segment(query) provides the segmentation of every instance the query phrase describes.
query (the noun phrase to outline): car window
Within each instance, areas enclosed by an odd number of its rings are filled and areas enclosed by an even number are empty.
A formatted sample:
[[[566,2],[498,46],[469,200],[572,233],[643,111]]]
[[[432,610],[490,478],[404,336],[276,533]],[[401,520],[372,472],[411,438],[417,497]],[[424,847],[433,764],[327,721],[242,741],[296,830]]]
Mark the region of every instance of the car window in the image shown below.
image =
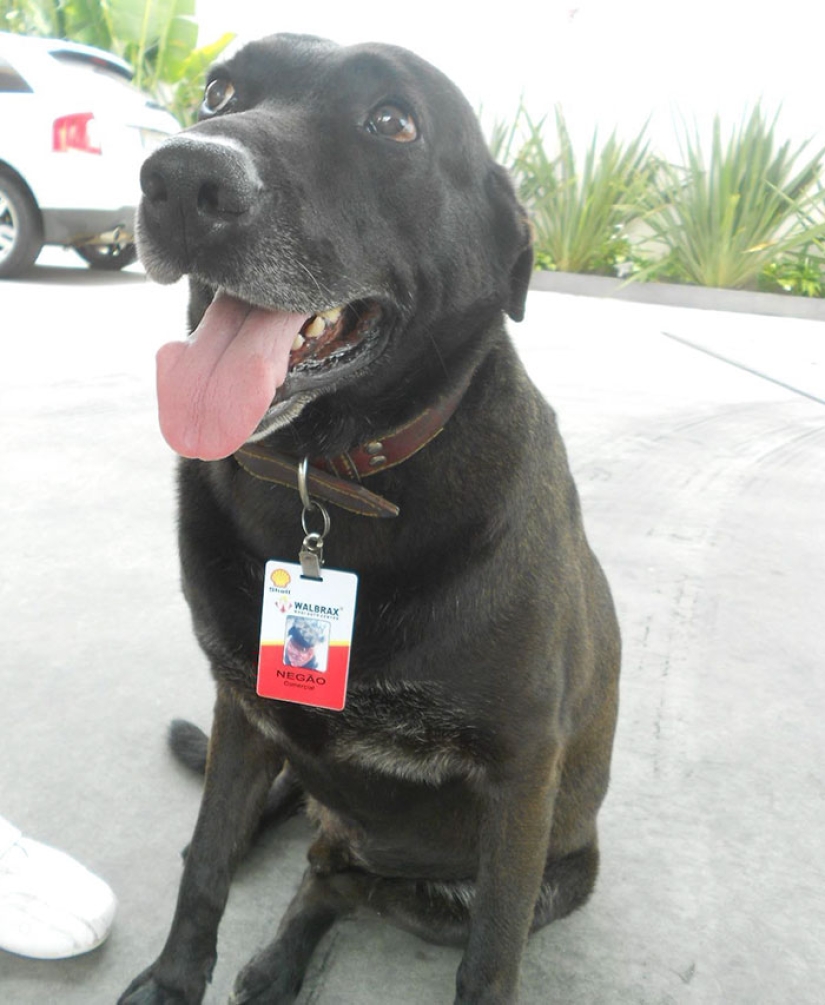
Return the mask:
[[[31,93],[32,89],[26,81],[0,53],[0,93]]]
[[[124,84],[128,84],[132,78],[132,72],[126,68],[97,57],[91,57],[85,54],[66,50],[62,51],[57,50],[49,53],[51,57],[63,66],[72,70],[76,70],[85,74],[91,72],[104,78]]]
[[[147,106],[159,109],[163,107],[141,91],[131,82],[132,76],[131,69],[114,64],[97,57],[91,57],[84,53],[57,50],[48,53],[61,67],[61,71],[68,71],[67,81],[81,82],[86,88],[91,84],[104,92],[118,94],[127,91],[144,99]]]

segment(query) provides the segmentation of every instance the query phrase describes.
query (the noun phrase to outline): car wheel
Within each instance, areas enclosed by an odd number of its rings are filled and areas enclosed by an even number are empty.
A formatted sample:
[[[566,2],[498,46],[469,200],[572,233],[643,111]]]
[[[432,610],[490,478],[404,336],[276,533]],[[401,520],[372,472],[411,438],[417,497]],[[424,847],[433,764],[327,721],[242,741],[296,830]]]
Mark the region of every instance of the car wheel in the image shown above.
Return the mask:
[[[137,260],[137,252],[134,243],[125,243],[121,244],[101,245],[89,245],[77,246],[74,250],[94,269],[113,271],[120,270],[133,263]]]
[[[0,277],[13,277],[21,275],[32,266],[39,254],[43,244],[43,227],[40,212],[34,200],[23,183],[16,177],[0,169]]]

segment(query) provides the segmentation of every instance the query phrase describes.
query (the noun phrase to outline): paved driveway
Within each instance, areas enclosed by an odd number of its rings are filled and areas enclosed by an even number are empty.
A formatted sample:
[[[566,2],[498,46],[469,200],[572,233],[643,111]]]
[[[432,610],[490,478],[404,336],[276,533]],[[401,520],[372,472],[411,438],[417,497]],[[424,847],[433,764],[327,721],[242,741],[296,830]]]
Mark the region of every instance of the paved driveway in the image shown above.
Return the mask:
[[[825,985],[825,728],[825,633],[821,627],[825,588],[825,332],[821,323],[683,310],[533,292],[526,322],[513,330],[535,379],[557,408],[582,494],[587,528],[614,587],[625,638],[623,693],[612,788],[601,818],[603,865],[597,890],[586,909],[534,937],[525,958],[522,1001],[527,1005],[670,1005],[819,1005]],[[164,749],[164,725],[178,714],[208,725],[212,689],[178,590],[174,538],[172,458],[156,430],[152,353],[161,342],[183,331],[184,290],[147,285],[138,271],[114,277],[42,267],[32,281],[0,284],[0,624],[4,643],[0,657],[0,811],[28,832],[76,855],[110,881],[121,901],[115,931],[103,949],[80,960],[42,963],[0,954],[2,1000],[18,1005],[112,1003],[124,985],[159,949],[171,915],[183,849],[196,815],[200,785],[172,762]],[[422,1005],[451,1001],[457,955],[375,922],[338,925],[319,953],[302,995],[303,1005]],[[270,934],[302,870],[308,830],[295,820],[263,841],[239,872],[223,927],[210,1003],[226,1001],[235,970]],[[704,353],[699,345],[761,373],[762,377]]]

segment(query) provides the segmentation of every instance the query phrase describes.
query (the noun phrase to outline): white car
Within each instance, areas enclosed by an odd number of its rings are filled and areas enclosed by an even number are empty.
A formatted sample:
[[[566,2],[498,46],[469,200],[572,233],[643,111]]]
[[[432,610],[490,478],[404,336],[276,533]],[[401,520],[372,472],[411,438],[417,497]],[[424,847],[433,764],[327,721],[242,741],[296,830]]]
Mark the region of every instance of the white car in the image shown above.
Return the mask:
[[[102,50],[59,40],[34,38],[0,32],[0,278],[20,275],[33,264],[44,244],[73,247],[93,268],[120,269],[134,261],[134,214],[140,196],[139,171],[142,161],[157,144],[180,128],[175,118],[131,84],[133,72],[129,64]]]

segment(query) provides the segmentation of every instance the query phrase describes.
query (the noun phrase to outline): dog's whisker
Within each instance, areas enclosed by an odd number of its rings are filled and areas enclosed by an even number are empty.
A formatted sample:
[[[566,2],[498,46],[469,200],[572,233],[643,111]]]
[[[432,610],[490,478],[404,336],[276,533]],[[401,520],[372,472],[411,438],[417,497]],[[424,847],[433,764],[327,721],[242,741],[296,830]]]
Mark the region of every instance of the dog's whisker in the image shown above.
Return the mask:
[[[449,377],[449,370],[443,357],[437,341],[430,330],[428,328],[426,334],[440,365],[443,374]]]
[[[334,294],[332,290],[319,281],[312,271],[307,265],[297,259],[294,263],[307,276],[314,287],[317,291],[319,300],[319,304],[329,303],[334,298]]]

